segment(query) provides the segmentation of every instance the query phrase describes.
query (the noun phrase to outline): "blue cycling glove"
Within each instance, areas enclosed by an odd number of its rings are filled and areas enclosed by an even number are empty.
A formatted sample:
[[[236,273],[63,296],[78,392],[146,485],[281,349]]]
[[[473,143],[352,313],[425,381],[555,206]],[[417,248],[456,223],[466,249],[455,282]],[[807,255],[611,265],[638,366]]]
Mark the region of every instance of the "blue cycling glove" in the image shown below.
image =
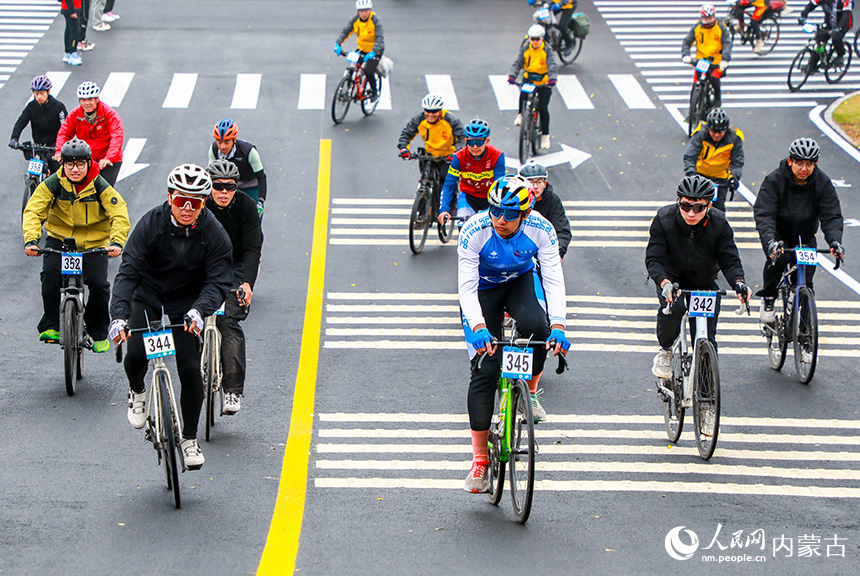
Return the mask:
[[[374,51],[369,51],[364,57],[362,61],[367,62],[375,58],[376,54]]]
[[[335,54],[339,57],[342,53],[342,46],[339,44],[335,44],[333,49]]]
[[[492,340],[492,336],[487,328],[482,328],[472,334],[471,337],[470,344],[477,349],[486,348],[488,344],[490,344]]]
[[[571,344],[567,339],[564,331],[560,329],[553,329],[551,332],[548,340],[554,340],[558,343],[560,343],[563,350],[568,351],[571,345]]]

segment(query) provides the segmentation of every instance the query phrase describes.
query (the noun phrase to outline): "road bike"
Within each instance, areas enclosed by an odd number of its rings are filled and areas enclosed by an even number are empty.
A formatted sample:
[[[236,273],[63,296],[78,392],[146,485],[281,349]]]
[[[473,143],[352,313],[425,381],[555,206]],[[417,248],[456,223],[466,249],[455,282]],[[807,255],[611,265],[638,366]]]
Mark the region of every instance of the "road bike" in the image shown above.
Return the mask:
[[[818,340],[818,327],[817,310],[813,291],[806,283],[806,267],[818,265],[816,253],[831,253],[826,249],[817,249],[810,247],[803,247],[800,243],[795,249],[795,263],[788,263],[777,287],[778,295],[774,304],[775,320],[773,324],[762,323],[762,333],[767,341],[768,355],[771,367],[779,372],[784,365],[788,343],[793,342],[794,361],[798,380],[805,385],[813,378],[817,362]],[[835,270],[840,267],[843,259],[836,257]],[[792,282],[792,276],[796,276],[796,282]],[[770,261],[769,266],[775,265]]]
[[[707,319],[716,315],[718,298],[727,294],[727,290],[707,291],[693,291],[680,289],[676,283],[673,287],[673,299],[661,312],[668,316],[676,302],[683,296],[689,303],[681,322],[680,334],[672,345],[671,378],[657,380],[657,390],[663,402],[664,425],[670,442],[676,443],[681,435],[686,409],[693,409],[694,433],[700,457],[707,460],[713,455],[718,437],[721,405],[720,380],[716,350],[712,342],[708,341]],[[687,325],[691,317],[695,323],[695,332],[692,336],[692,350],[687,338]],[[742,302],[736,312],[739,316],[745,311],[749,314],[749,303]]]
[[[489,463],[487,469],[489,484],[489,497],[491,504],[498,505],[503,494],[505,467],[508,467],[511,498],[515,515],[519,524],[525,524],[529,517],[533,501],[535,468],[535,457],[538,451],[534,430],[535,425],[529,389],[526,380],[532,378],[533,346],[545,346],[547,342],[513,337],[502,349],[502,363],[495,402],[495,408],[489,431],[488,442]],[[486,354],[475,356],[472,361],[472,371],[479,370]],[[560,374],[567,369],[567,361],[560,353],[556,373]],[[553,339],[549,345],[556,345]],[[493,339],[494,346],[499,341]]]
[[[69,396],[75,395],[77,381],[83,378],[84,349],[92,349],[93,341],[86,333],[83,320],[86,296],[86,289],[83,279],[84,254],[108,255],[106,248],[94,248],[78,252],[75,238],[64,238],[62,246],[59,250],[47,247],[37,249],[40,255],[55,254],[60,255],[62,282],[60,304],[60,336],[59,343],[64,355],[64,370],[66,391]],[[54,344],[58,341],[49,340],[45,343]]]
[[[545,29],[545,34],[544,39],[551,48],[557,55],[562,64],[569,64],[576,60],[582,48],[584,38],[578,37],[576,27],[575,20],[571,19],[568,28],[568,32],[573,41],[571,45],[567,46],[560,30],[558,18],[547,3],[545,3],[533,13],[533,20]]]
[[[343,76],[337,85],[332,100],[331,116],[334,123],[338,124],[343,121],[352,101],[359,102],[364,116],[370,116],[376,110],[381,96],[382,81],[378,74],[374,74],[374,80],[376,84],[376,97],[371,99],[369,82],[364,71],[363,53],[359,51],[351,51],[342,55],[347,59],[348,64]]]
[[[520,85],[520,91],[527,95],[521,110],[522,118],[520,127],[519,142],[519,159],[521,164],[525,164],[529,158],[538,155],[540,137],[539,124],[538,103],[539,95],[534,84],[524,82]]]
[[[50,171],[46,161],[54,152],[54,147],[28,142],[19,143],[16,149],[28,152],[29,161],[24,181],[25,186],[24,191],[22,207],[23,212],[30,198],[37,187],[43,181],[50,175]]]
[[[830,37],[830,31],[819,24],[814,24],[806,22],[802,27],[803,32],[813,35],[807,45],[800,50],[793,60],[788,73],[787,81],[790,92],[798,92],[812,74],[822,70],[826,80],[830,84],[839,82],[846,74],[850,66],[852,55],[852,46],[843,40],[844,54],[840,62],[835,55],[835,47]]]
[[[416,153],[410,154],[410,159],[420,159],[423,164],[421,176],[410,216],[409,245],[413,254],[418,254],[422,251],[425,244],[429,228],[436,222],[440,241],[447,244],[453,234],[454,218],[449,218],[445,224],[439,224],[438,219],[442,186],[446,172],[442,172],[448,163],[448,158],[444,156],[433,156],[427,153],[424,148],[419,148]]]
[[[731,33],[733,42],[737,35],[741,45],[748,44],[754,48],[759,39],[763,44],[761,51],[757,52],[757,56],[763,56],[773,51],[778,42],[780,33],[780,18],[786,3],[779,0],[773,0],[759,22],[757,28],[751,22],[745,23],[745,11],[747,7],[736,1],[729,9],[729,15],[724,22]]]
[[[126,334],[142,333],[144,349],[152,371],[152,377],[146,409],[145,440],[151,442],[157,453],[158,463],[163,466],[166,486],[173,494],[175,508],[181,508],[181,496],[178,476],[180,471],[184,473],[187,469],[181,448],[182,438],[180,416],[170,373],[165,363],[165,357],[175,356],[176,352],[172,332],[174,328],[183,328],[191,321],[186,315],[185,323],[173,324],[166,323],[163,314],[160,320],[150,320],[146,318],[147,327],[127,330]],[[122,342],[116,346],[116,362],[122,362]]]
[[[691,136],[700,123],[705,120],[709,111],[714,107],[715,99],[714,87],[709,79],[714,66],[711,58],[704,58],[697,60],[694,67],[698,74],[698,77],[693,86],[690,97],[688,127],[688,137]]]

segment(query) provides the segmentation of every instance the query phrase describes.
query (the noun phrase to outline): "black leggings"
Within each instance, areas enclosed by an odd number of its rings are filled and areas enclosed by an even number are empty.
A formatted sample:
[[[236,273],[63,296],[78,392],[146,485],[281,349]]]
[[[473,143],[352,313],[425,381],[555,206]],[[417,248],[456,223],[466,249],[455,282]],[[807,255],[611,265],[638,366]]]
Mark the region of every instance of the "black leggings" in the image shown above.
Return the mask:
[[[550,118],[548,110],[548,105],[552,92],[552,88],[546,85],[536,86],[535,94],[537,99],[536,105],[539,115],[541,134],[545,135],[549,134],[549,124]],[[523,110],[527,96],[526,93],[520,92],[519,112],[523,114]]]
[[[549,322],[546,313],[539,303],[535,290],[536,274],[532,271],[499,286],[478,291],[479,300],[487,327],[493,337],[502,340],[504,315],[505,311],[516,320],[518,331],[534,340],[546,340],[550,332]],[[472,372],[468,394],[468,410],[471,430],[484,431],[489,429],[494,409],[494,398],[498,383],[501,365],[502,347],[501,342],[494,355],[485,357],[480,370]],[[542,373],[547,351],[543,346],[535,346],[533,359],[534,363],[533,376]]]
[[[565,42],[566,47],[572,45],[574,41],[569,28],[576,5],[573,8],[561,10],[559,21],[557,25]]]
[[[176,351],[176,363],[181,386],[180,409],[182,413],[183,431],[183,439],[195,439],[204,395],[200,366],[200,353],[197,337],[181,328],[173,328],[172,332]],[[145,391],[144,379],[148,370],[148,363],[143,344],[141,333],[135,333],[128,338],[127,346],[128,352],[124,361],[124,365],[131,389],[138,394]],[[127,323],[133,329],[146,327],[145,311],[150,320],[161,318],[161,311],[135,300],[132,304],[131,317]],[[183,322],[183,315],[170,315],[170,324],[178,324]]]
[[[65,19],[64,44],[64,53],[69,54],[77,51],[77,43],[79,39],[80,27],[79,23],[81,18],[80,10],[71,9],[67,10],[63,10],[62,12]],[[77,13],[77,18],[73,18],[71,17]]]

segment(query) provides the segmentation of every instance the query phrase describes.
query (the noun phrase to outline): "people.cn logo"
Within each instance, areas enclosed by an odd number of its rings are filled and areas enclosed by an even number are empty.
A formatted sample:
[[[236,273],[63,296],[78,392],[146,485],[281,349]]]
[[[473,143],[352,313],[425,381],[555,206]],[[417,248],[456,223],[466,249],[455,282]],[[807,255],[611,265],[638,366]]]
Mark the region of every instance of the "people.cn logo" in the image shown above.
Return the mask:
[[[691,530],[685,530],[685,526],[678,526],[668,532],[665,539],[665,547],[668,554],[673,558],[677,560],[689,560],[697,550],[699,546],[699,540],[697,535]],[[682,541],[681,534],[682,530],[689,540],[689,543]]]

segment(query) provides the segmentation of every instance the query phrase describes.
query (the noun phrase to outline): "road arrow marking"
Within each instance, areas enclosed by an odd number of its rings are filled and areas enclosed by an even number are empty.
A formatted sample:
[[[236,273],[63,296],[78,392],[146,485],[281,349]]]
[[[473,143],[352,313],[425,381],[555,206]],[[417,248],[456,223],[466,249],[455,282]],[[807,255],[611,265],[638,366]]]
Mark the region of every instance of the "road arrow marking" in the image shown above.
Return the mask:
[[[129,138],[123,153],[123,162],[118,175],[117,182],[121,181],[126,178],[149,166],[149,163],[135,163],[143,149],[146,142],[146,138]]]
[[[533,157],[535,161],[548,168],[554,166],[569,163],[572,169],[576,169],[579,165],[589,159],[593,155],[562,143],[561,146],[562,150],[554,153]],[[517,159],[506,155],[505,163],[507,168],[518,170],[521,165]]]
[[[841,179],[832,179],[832,184],[833,182],[834,187],[843,188],[850,188],[851,184],[845,182],[845,180]]]

